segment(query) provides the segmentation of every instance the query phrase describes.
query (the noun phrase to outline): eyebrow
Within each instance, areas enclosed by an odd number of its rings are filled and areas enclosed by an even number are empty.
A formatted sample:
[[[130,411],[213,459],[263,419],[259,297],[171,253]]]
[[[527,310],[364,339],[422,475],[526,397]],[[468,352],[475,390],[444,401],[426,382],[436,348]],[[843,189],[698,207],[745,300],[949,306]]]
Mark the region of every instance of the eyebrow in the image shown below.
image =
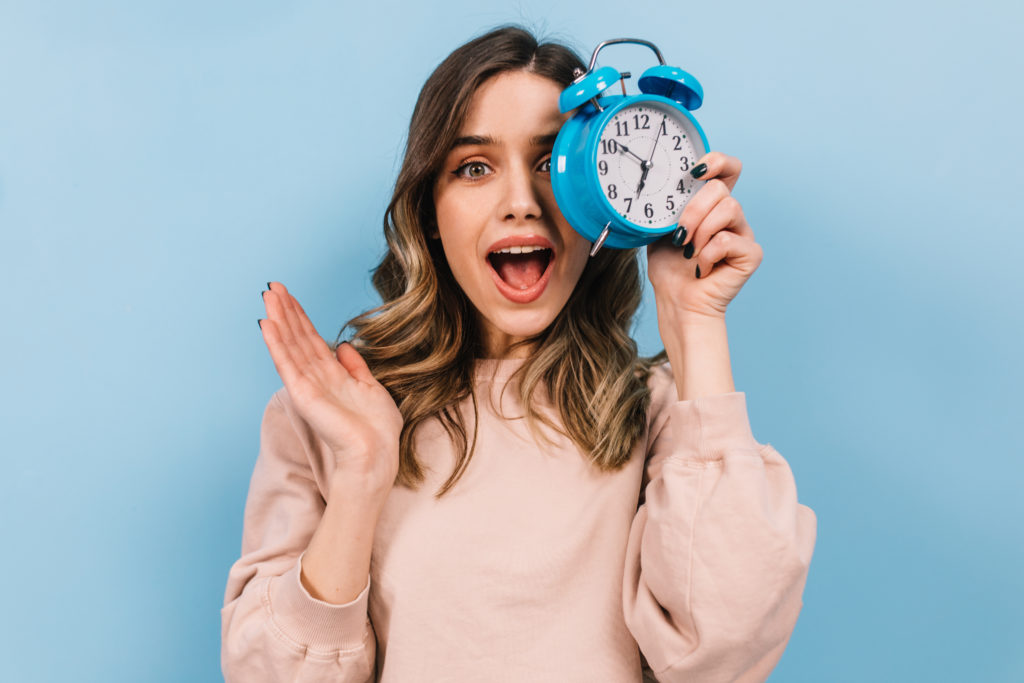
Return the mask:
[[[488,135],[480,136],[474,135],[457,137],[450,148],[453,149],[463,146],[496,146],[500,144],[498,139]],[[534,136],[530,141],[531,146],[541,146],[545,147],[552,146],[558,134],[556,133]]]

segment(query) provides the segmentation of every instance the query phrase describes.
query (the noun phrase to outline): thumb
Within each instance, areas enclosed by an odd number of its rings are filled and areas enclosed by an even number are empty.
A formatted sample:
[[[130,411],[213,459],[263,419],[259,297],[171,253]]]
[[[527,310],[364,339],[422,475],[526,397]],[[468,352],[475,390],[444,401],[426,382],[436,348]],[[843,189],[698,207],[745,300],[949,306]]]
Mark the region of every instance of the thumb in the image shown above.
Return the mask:
[[[358,380],[365,383],[372,384],[377,383],[365,361],[352,345],[348,342],[342,342],[336,349],[336,355],[338,360],[348,373]]]

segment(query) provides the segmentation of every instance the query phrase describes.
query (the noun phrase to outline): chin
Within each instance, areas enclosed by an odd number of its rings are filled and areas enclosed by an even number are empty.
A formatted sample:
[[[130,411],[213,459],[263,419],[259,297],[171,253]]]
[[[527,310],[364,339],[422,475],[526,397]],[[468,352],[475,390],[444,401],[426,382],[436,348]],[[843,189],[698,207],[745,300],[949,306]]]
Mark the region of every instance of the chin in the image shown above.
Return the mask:
[[[557,316],[559,311],[547,310],[527,311],[501,312],[496,315],[488,316],[490,324],[498,331],[513,338],[523,338],[535,336],[547,329]]]

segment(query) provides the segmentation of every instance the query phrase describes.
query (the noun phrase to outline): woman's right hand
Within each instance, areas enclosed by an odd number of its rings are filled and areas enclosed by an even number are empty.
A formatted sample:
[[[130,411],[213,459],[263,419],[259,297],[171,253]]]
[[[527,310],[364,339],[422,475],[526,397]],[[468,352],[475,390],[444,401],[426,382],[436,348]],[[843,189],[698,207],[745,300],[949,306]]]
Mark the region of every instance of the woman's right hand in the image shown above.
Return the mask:
[[[369,489],[364,493],[386,495],[393,485],[398,471],[398,448],[403,419],[391,395],[374,377],[358,352],[347,342],[340,344],[334,354],[319,335],[298,302],[280,282],[273,282],[263,294],[268,318],[260,321],[260,328],[274,364],[298,412],[335,454],[336,473],[344,472],[347,479],[360,482]]]

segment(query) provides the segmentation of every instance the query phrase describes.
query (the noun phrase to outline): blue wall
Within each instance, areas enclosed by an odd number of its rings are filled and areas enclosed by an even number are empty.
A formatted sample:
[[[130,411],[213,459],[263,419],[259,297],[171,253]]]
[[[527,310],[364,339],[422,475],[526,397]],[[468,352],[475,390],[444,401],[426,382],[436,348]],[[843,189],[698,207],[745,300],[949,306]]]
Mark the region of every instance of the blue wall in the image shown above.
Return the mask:
[[[416,93],[433,66],[459,43],[495,24],[518,20],[588,51],[602,38],[644,36],[705,85],[706,104],[698,113],[713,147],[742,159],[745,172],[735,192],[765,252],[764,262],[730,308],[729,327],[737,388],[747,393],[755,437],[776,446],[795,470],[801,500],[817,511],[819,536],[800,621],[772,681],[1024,681],[1024,551],[1020,414],[1022,307],[1022,177],[1020,3],[982,2],[895,3],[871,0],[834,6],[808,2],[540,2],[363,3],[164,0],[0,2],[0,353],[3,357],[0,447],[7,485],[0,499],[5,617],[0,624],[0,678],[12,681],[219,681],[219,613],[228,569],[239,552],[242,515],[264,405],[280,383],[255,325],[266,280],[282,280],[295,292],[324,336],[333,339],[342,321],[375,303],[367,275],[383,248],[379,227]],[[652,304],[645,305],[636,333],[645,352],[659,349]],[[640,70],[648,56],[624,50],[607,61]]]

